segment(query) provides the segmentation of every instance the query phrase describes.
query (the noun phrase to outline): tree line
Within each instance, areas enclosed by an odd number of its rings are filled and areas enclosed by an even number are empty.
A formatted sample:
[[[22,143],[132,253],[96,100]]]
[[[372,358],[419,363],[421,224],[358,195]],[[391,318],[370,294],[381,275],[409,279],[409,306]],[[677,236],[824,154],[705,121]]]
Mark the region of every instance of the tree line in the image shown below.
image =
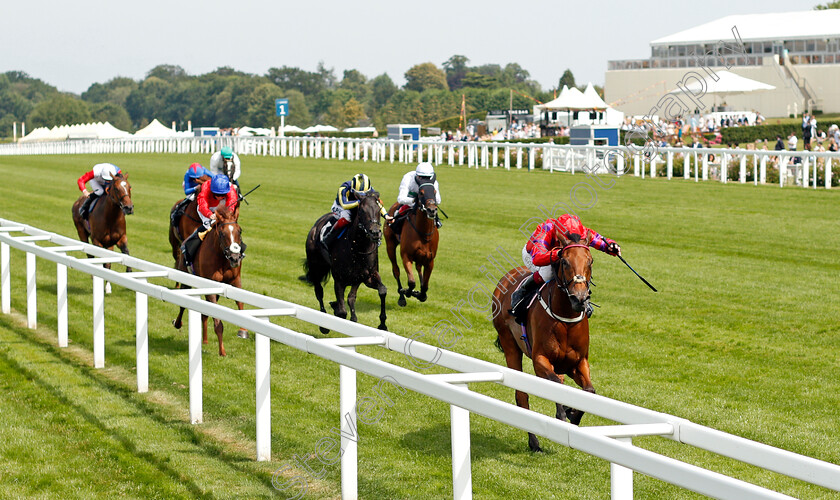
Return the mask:
[[[190,75],[178,65],[160,65],[153,68],[139,81],[124,77],[116,77],[104,83],[95,83],[79,96],[59,91],[54,87],[21,71],[11,71],[0,74],[0,137],[11,137],[13,122],[26,122],[29,132],[37,127],[101,121],[107,121],[122,130],[135,131],[157,118],[166,125],[175,122],[179,129],[185,129],[189,121],[194,126],[242,127],[277,127],[281,119],[275,115],[275,98],[287,98],[291,109],[285,123],[304,128],[319,122],[341,128],[372,125],[381,130],[389,123],[420,123],[426,125],[460,114],[463,94],[467,113],[484,112],[491,109],[530,108],[536,103],[551,100],[562,85],[574,86],[574,76],[567,68],[555,88],[545,90],[517,63],[470,66],[466,56],[454,55],[439,66],[429,62],[414,65],[405,74],[406,84],[399,88],[386,73],[370,79],[356,69],[345,70],[341,78],[321,63],[312,71],[286,66],[270,68],[264,75],[248,74],[226,66],[202,75]]]

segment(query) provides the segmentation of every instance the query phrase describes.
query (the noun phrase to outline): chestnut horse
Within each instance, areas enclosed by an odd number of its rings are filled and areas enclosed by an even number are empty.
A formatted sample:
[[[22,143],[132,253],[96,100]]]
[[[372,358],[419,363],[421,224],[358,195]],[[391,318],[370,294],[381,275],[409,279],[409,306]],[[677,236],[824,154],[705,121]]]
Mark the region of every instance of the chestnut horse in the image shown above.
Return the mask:
[[[589,322],[584,310],[590,294],[592,256],[588,247],[588,239],[579,240],[577,235],[572,235],[573,240],[564,240],[559,261],[553,265],[554,279],[542,286],[528,311],[526,324],[527,342],[522,339],[523,329],[509,312],[511,294],[530,271],[524,267],[518,267],[508,272],[499,282],[493,293],[502,311],[493,318],[493,324],[498,333],[496,344],[504,353],[507,367],[521,371],[523,353],[532,359],[535,375],[562,384],[564,375],[569,375],[585,392],[596,393],[590,379],[589,354]],[[570,423],[578,425],[585,412],[556,403],[556,418],[564,421],[568,415]],[[515,394],[516,405],[529,410],[529,395],[517,390]],[[529,433],[529,446],[532,451],[541,451],[536,435]]]
[[[86,198],[82,195],[72,204],[72,219],[77,230],[80,240],[103,248],[110,249],[116,245],[122,253],[129,255],[127,239],[125,215],[132,215],[134,209],[131,197],[131,186],[127,180],[128,176],[118,172],[114,177],[112,181],[105,186],[105,191],[101,197],[97,199],[94,206],[91,210],[87,222],[79,213],[79,209]],[[110,294],[110,283],[106,289]],[[110,269],[110,264],[105,264],[105,267]],[[131,268],[127,267],[127,272],[131,272]]]
[[[421,302],[425,302],[439,241],[439,233],[436,225],[437,216],[436,192],[433,183],[426,183],[419,186],[417,205],[410,211],[402,225],[399,235],[395,233],[391,226],[387,226],[384,231],[388,257],[392,264],[392,272],[397,281],[399,296],[398,304],[404,307],[406,303],[405,297],[415,297]],[[407,282],[408,288],[404,289],[401,284],[399,266],[396,259],[396,249],[399,245],[402,263],[407,275]],[[420,292],[414,290],[416,284],[412,266],[416,266],[417,274],[422,276]],[[395,203],[388,212],[393,216],[399,204]]]
[[[245,246],[242,242],[241,236],[242,230],[236,221],[236,214],[229,211],[223,201],[215,210],[217,218],[215,222],[204,238],[193,260],[192,266],[195,275],[241,288],[241,264],[244,257]],[[226,356],[223,340],[223,323],[218,319],[214,317],[214,329],[218,339],[220,356]],[[207,336],[207,316],[202,315],[202,333],[203,343],[208,343]],[[181,329],[184,308],[181,306],[177,318],[172,322],[176,329]],[[178,269],[189,273],[182,256],[178,262]],[[206,300],[212,303],[217,303],[218,295],[206,295]],[[247,338],[247,330],[240,328],[238,333],[240,337]],[[238,309],[242,310],[244,306],[242,302],[236,301]],[[190,288],[186,285],[179,284],[178,288]]]
[[[180,247],[184,239],[192,234],[195,229],[203,224],[199,217],[197,211],[197,201],[193,198],[183,209],[183,213],[177,217],[177,222],[173,214],[178,207],[186,199],[181,199],[171,208],[170,215],[169,239],[176,268],[180,257]],[[200,184],[210,180],[210,176],[203,176],[196,180]]]
[[[334,218],[334,214],[326,214],[319,218],[309,232],[305,243],[306,257],[304,264],[305,274],[298,279],[313,286],[321,312],[326,312],[323,300],[323,286],[332,274],[335,289],[336,301],[330,303],[336,316],[346,319],[347,313],[344,302],[344,293],[348,285],[351,289],[347,299],[352,321],[356,322],[355,302],[358,289],[361,284],[378,291],[381,304],[379,329],[387,330],[386,323],[385,300],[387,290],[381,279],[378,269],[378,249],[382,234],[380,216],[379,193],[373,190],[365,192],[354,192],[359,202],[350,225],[346,226],[346,234],[336,240],[328,256],[321,243],[320,239],[325,225]],[[330,331],[322,326],[319,330],[325,334]]]

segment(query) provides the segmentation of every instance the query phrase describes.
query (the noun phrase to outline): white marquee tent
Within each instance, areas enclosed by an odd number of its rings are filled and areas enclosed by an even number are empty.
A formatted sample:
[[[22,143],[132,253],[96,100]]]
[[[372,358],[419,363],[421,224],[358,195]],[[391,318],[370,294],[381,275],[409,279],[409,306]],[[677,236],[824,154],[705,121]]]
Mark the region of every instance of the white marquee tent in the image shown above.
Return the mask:
[[[150,138],[182,137],[190,137],[194,136],[194,132],[178,132],[160,123],[156,118],[151,123],[142,129],[138,130],[134,135],[135,137]]]
[[[39,142],[90,139],[109,139],[131,137],[130,133],[118,129],[108,122],[91,123],[55,126],[51,129],[44,127],[38,128],[34,130],[26,136],[21,138],[19,142]]]

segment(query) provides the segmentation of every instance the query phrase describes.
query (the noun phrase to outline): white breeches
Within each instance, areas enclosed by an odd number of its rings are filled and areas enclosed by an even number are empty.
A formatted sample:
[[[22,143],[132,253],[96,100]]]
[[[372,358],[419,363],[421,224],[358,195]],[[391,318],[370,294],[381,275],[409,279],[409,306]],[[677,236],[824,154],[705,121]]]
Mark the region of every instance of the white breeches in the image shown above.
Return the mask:
[[[551,266],[536,266],[533,264],[532,257],[526,249],[527,245],[523,246],[522,253],[523,262],[528,269],[533,272],[539,272],[540,275],[544,282],[548,282],[554,279],[553,271]]]

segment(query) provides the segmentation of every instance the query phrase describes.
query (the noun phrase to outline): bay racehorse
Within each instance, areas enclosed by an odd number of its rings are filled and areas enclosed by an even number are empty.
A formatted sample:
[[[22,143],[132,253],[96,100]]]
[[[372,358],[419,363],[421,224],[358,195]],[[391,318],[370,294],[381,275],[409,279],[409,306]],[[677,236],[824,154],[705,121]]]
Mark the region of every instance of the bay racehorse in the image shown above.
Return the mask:
[[[437,226],[437,213],[436,192],[433,183],[426,183],[419,186],[418,198],[415,207],[411,209],[398,230],[401,234],[397,234],[391,226],[385,226],[384,233],[388,257],[391,262],[393,275],[397,281],[399,296],[398,303],[401,307],[406,305],[406,297],[415,297],[421,302],[425,302],[439,241],[439,234]],[[408,288],[403,289],[400,278],[400,269],[396,257],[396,249],[399,245],[402,264],[406,272]],[[416,284],[413,270],[414,266],[421,279],[420,292],[414,291]],[[395,203],[388,213],[393,216],[400,204]]]
[[[496,344],[504,353],[507,367],[521,371],[523,353],[532,359],[535,375],[562,384],[564,375],[569,375],[584,391],[595,393],[590,377],[589,356],[589,327],[588,318],[584,312],[590,293],[592,257],[588,245],[588,239],[581,240],[574,233],[572,239],[563,241],[560,259],[553,267],[554,279],[542,286],[528,310],[525,332],[509,312],[511,295],[519,283],[532,272],[521,266],[508,272],[499,282],[494,292],[494,298],[500,306],[500,313],[493,318],[493,324],[498,333]],[[584,412],[556,403],[556,418],[579,425]],[[515,394],[516,405],[529,410],[529,394],[517,390]],[[529,446],[532,451],[541,451],[538,439],[529,432]],[[527,334],[526,340],[522,338],[523,333]]]
[[[344,236],[338,238],[328,254],[320,242],[326,224],[334,220],[334,214],[326,214],[319,218],[309,232],[305,243],[306,257],[304,264],[305,274],[299,279],[313,286],[321,311],[326,312],[323,300],[323,286],[332,274],[335,289],[336,301],[330,303],[336,316],[346,319],[347,313],[344,302],[344,293],[347,287],[351,287],[347,300],[352,321],[357,321],[355,306],[357,291],[361,284],[378,291],[381,304],[379,329],[386,330],[386,318],[385,299],[387,290],[381,279],[378,268],[378,249],[382,235],[380,222],[379,193],[373,190],[365,192],[355,192],[359,204]],[[320,332],[327,333],[330,331],[322,327]]]
[[[79,210],[85,199],[82,195],[72,204],[72,219],[77,230],[80,240],[103,248],[110,249],[116,245],[122,253],[129,255],[125,216],[133,214],[134,209],[131,197],[131,186],[128,181],[128,176],[118,172],[105,187],[105,192],[96,200],[86,221],[80,214]],[[111,264],[105,264],[105,267],[110,269]],[[106,289],[110,294],[110,283]],[[129,273],[131,268],[126,267]]]
[[[228,210],[223,201],[215,210],[217,219],[202,241],[192,263],[193,274],[211,280],[241,288],[241,264],[244,257],[245,246],[242,242],[241,236],[242,230],[236,219],[236,214]],[[223,333],[224,327],[221,320],[214,318],[214,330],[217,336],[219,344],[219,355],[225,357],[226,353],[223,342]],[[202,333],[203,343],[207,344],[207,316],[202,315]],[[173,324],[177,330],[181,328],[184,309],[182,306]],[[189,272],[182,256],[178,263],[178,270]],[[218,295],[205,295],[206,300],[212,303],[217,303]],[[238,333],[240,337],[247,338],[247,331],[241,327]],[[238,310],[242,310],[244,306],[242,302],[236,301]],[[190,288],[186,285],[180,284],[178,288]]]
[[[180,257],[180,247],[184,239],[193,233],[202,223],[197,212],[197,201],[194,199],[186,203],[186,199],[181,199],[171,208],[170,215],[169,238],[173,257],[176,267]],[[210,180],[210,176],[203,176],[196,180],[200,184]]]

